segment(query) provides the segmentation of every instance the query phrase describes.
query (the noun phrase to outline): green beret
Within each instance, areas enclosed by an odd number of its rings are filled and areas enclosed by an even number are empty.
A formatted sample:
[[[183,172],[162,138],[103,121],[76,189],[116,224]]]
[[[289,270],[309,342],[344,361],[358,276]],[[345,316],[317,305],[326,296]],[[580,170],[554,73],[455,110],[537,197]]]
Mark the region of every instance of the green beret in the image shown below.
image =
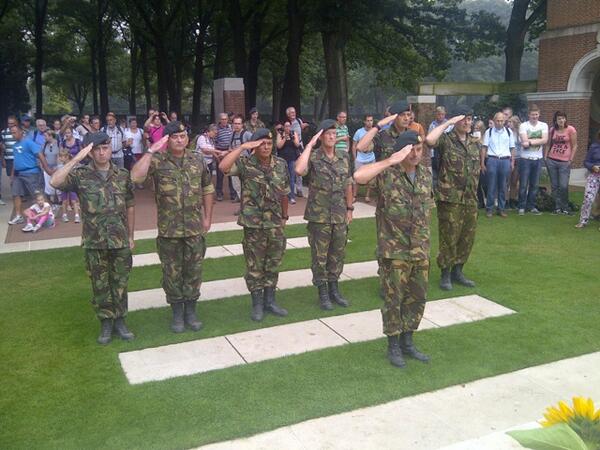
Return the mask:
[[[250,139],[250,141],[257,141],[263,139],[272,139],[272,134],[270,130],[265,128],[258,128],[252,135]]]
[[[465,115],[466,116],[472,116],[473,114],[473,109],[467,105],[461,104],[463,105],[458,105],[455,107],[453,116]]]
[[[398,151],[408,145],[415,145],[423,142],[421,136],[416,132],[412,130],[407,130],[399,135],[395,142],[393,148],[394,152]]]
[[[322,130],[323,131],[330,130],[328,129],[336,128],[336,121],[332,119],[326,119],[321,122],[317,131],[318,132]]]
[[[179,121],[172,121],[167,124],[164,129],[164,135],[171,135],[173,134],[187,131],[185,126]]]
[[[88,133],[84,136],[83,143],[83,147],[87,146],[91,144],[95,147],[104,144],[110,143],[111,139],[105,132],[98,132],[94,133]]]
[[[410,104],[408,102],[404,101],[400,101],[390,106],[389,111],[391,115],[396,114],[400,114],[411,110]]]

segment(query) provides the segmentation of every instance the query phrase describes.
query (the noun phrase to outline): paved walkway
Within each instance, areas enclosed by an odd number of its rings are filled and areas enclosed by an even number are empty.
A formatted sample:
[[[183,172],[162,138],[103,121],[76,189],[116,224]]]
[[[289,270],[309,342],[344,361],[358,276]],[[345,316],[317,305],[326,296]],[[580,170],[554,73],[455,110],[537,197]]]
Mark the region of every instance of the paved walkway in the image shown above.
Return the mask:
[[[273,359],[353,343],[382,338],[380,309],[287,324],[228,335],[122,353],[118,357],[130,383],[135,384],[206,372],[218,369]],[[420,329],[436,328],[501,316],[516,312],[476,295],[427,302]]]
[[[516,442],[503,433],[507,429],[536,427],[535,421],[540,420],[545,409],[561,400],[569,401],[574,396],[582,396],[600,400],[600,352],[598,352],[480,380],[398,400],[384,404],[303,422],[246,438],[200,447],[205,450],[223,450],[227,449],[246,450],[271,449],[302,450],[402,449],[415,450],[441,449],[448,450],[503,450],[520,448]]]

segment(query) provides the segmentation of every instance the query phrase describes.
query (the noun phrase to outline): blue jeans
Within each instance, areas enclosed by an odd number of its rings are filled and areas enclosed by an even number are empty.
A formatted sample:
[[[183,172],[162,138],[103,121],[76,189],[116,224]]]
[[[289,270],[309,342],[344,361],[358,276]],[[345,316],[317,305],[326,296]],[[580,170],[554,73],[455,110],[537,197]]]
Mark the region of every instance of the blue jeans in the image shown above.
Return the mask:
[[[296,195],[296,183],[295,162],[297,161],[288,161],[287,164],[288,171],[290,184],[290,193],[288,197],[290,200],[295,199]]]
[[[567,161],[559,161],[548,158],[546,160],[546,165],[551,182],[552,192],[552,196],[555,201],[555,208],[564,211],[568,210],[568,190],[570,174],[570,163]]]
[[[506,159],[500,159],[488,156],[486,164],[487,192],[487,198],[486,207],[487,211],[492,211],[494,207],[494,203],[497,195],[498,211],[504,211],[506,200],[506,185],[511,172],[510,158]]]
[[[518,209],[523,209],[530,210],[536,207],[536,199],[538,188],[539,177],[541,168],[542,159],[532,160],[524,158],[519,158],[519,201]]]

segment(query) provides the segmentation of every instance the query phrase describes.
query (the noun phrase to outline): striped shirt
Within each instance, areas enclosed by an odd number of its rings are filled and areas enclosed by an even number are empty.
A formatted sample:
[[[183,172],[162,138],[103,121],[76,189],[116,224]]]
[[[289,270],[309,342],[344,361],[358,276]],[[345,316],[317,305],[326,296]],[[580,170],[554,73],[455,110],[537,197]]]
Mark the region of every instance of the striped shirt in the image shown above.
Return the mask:
[[[230,148],[233,132],[232,128],[229,125],[225,126],[218,125],[218,129],[217,134],[215,141],[215,148],[221,150],[227,150]]]
[[[11,133],[9,128],[7,128],[2,131],[1,135],[2,137],[2,141],[4,145],[4,160],[14,160],[13,147],[16,142],[16,140]]]
[[[336,125],[336,138],[338,139],[341,137],[348,137],[349,133],[347,125]],[[344,141],[340,141],[335,144],[335,149],[337,149],[342,150],[347,152],[349,150],[348,143],[349,142]]]

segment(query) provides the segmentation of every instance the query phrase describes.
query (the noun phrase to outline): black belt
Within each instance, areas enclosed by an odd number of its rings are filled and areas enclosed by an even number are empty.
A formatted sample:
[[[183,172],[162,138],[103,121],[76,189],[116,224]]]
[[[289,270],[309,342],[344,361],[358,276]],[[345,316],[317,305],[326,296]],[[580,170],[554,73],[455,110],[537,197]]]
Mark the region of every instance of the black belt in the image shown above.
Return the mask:
[[[510,159],[511,157],[512,156],[500,157],[495,156],[491,155],[488,155],[488,158],[492,158],[501,160]]]

